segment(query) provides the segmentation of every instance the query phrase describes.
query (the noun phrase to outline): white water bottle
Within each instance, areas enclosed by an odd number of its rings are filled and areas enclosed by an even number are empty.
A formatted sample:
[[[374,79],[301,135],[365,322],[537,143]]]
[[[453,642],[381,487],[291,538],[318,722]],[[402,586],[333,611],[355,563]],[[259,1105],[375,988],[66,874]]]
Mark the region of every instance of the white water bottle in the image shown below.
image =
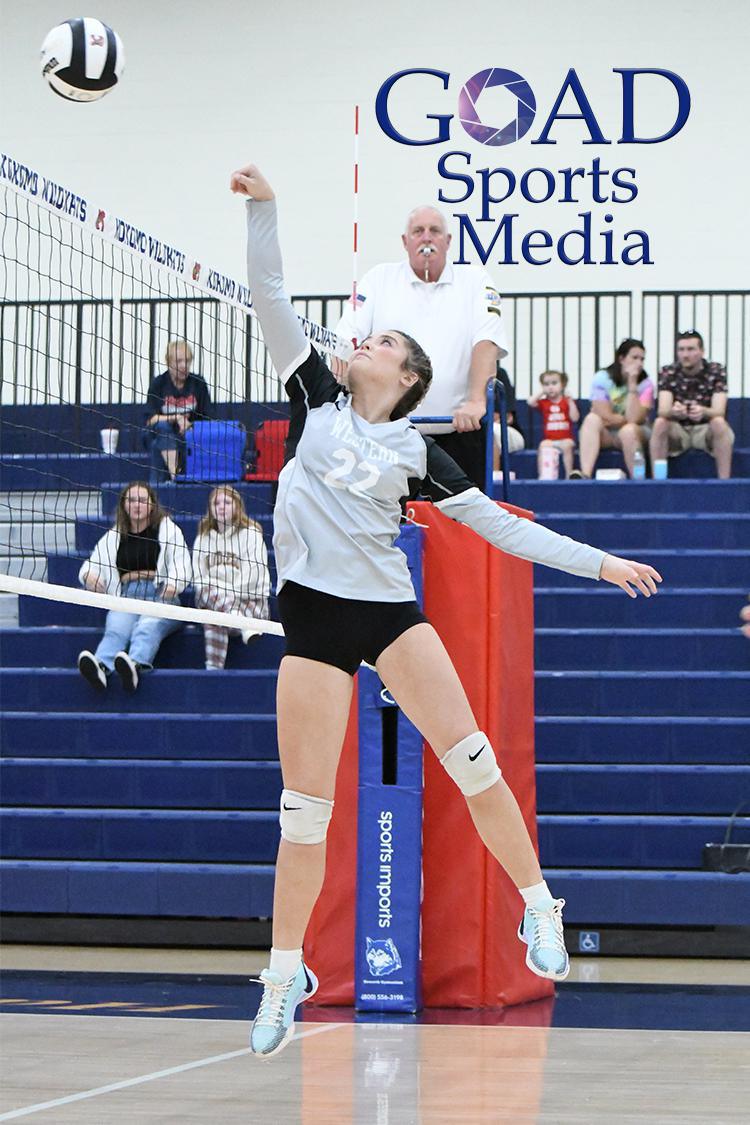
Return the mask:
[[[634,453],[632,479],[635,480],[644,480],[646,473],[645,459],[642,451],[639,447]]]
[[[541,450],[541,460],[539,474],[539,479],[544,480],[555,480],[559,479],[559,466],[560,454],[558,448],[551,446],[544,446]]]

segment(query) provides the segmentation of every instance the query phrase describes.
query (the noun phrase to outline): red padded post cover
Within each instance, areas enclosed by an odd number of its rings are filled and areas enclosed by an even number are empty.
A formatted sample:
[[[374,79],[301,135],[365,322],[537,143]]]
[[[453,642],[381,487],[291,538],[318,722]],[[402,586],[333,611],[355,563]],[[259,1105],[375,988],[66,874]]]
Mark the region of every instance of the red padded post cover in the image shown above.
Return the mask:
[[[534,755],[533,603],[532,565],[495,549],[469,529],[449,519],[428,503],[414,504],[416,521],[426,524],[424,570],[425,612],[443,641],[460,676],[480,728],[490,737],[505,779],[517,799],[536,846],[536,822]],[[423,841],[422,980],[424,1003],[427,1007],[481,1007],[520,1003],[551,995],[553,984],[535,976],[524,966],[525,947],[515,936],[524,906],[518,892],[479,839],[463,799],[431,751],[426,751]],[[515,514],[533,518],[530,512],[505,504]]]

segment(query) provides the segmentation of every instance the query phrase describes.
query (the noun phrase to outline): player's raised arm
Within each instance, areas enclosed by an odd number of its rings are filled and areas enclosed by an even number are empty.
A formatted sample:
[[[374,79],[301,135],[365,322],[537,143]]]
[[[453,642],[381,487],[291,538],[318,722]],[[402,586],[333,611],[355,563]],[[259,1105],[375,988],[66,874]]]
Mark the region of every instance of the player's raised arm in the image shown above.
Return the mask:
[[[297,314],[284,289],[282,258],[278,238],[276,203],[273,189],[256,165],[249,164],[231,174],[230,187],[233,192],[247,197],[247,249],[248,278],[254,306],[272,362],[280,379],[284,383],[309,355],[311,346],[301,327]]]
[[[428,438],[427,478],[422,482],[422,492],[449,517],[470,527],[489,542],[505,552],[524,559],[580,576],[607,581],[619,586],[632,598],[639,592],[647,597],[656,592],[661,576],[652,566],[629,560],[624,560],[509,512],[492,501],[469,481],[451,458]]]

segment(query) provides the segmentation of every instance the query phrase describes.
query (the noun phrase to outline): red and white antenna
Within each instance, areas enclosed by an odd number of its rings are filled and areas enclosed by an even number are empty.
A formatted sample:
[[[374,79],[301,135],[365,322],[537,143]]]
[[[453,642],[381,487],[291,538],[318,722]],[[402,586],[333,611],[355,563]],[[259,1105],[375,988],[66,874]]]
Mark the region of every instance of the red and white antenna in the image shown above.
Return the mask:
[[[355,105],[354,122],[354,158],[353,191],[353,274],[352,295],[351,299],[354,316],[356,316],[357,307],[358,251],[358,206],[359,184],[359,105]],[[356,337],[351,342],[356,346],[357,342]]]

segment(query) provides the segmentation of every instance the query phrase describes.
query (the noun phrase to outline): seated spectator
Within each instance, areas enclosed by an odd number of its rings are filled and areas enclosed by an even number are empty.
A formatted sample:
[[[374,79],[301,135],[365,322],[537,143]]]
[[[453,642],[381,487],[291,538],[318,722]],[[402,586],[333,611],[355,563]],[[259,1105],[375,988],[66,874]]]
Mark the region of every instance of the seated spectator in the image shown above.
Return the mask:
[[[563,372],[551,370],[542,373],[539,377],[542,389],[540,393],[527,399],[529,407],[541,411],[543,420],[543,437],[538,449],[538,476],[542,475],[542,464],[545,449],[556,448],[562,457],[567,478],[573,474],[573,461],[575,446],[573,424],[578,422],[580,415],[576,401],[565,394],[569,376]]]
[[[650,444],[651,462],[680,455],[692,447],[707,452],[715,459],[718,479],[730,478],[734,433],[726,420],[727,398],[727,377],[725,368],[718,363],[705,361],[703,336],[692,330],[678,334],[676,344],[676,363],[660,369],[658,383],[658,409]]]
[[[240,492],[227,484],[213,489],[209,497],[207,513],[201,521],[193,549],[193,566],[196,606],[222,612],[229,612],[251,618],[269,619],[270,578],[266,548],[261,527],[247,516]],[[230,632],[241,634],[244,644],[260,634],[249,625],[245,630],[231,630],[221,626],[204,624],[205,646],[205,664],[207,669],[223,669],[225,664]]]
[[[502,385],[505,391],[507,417],[508,453],[515,453],[525,448],[525,438],[518,425],[516,412],[517,408],[515,390],[505,369],[498,363],[496,377]],[[499,456],[501,449],[501,434],[499,404],[499,392],[496,392],[495,399],[494,425],[493,428],[495,437],[493,471],[499,471]]]
[[[584,420],[580,432],[580,471],[572,474],[573,478],[591,478],[601,449],[613,448],[622,450],[628,474],[632,478],[636,450],[643,450],[648,440],[650,431],[647,421],[654,402],[654,385],[644,369],[645,349],[642,341],[627,338],[618,346],[613,363],[608,367],[595,373],[590,390],[591,410]]]
[[[144,482],[133,482],[122,490],[118,500],[115,525],[99,539],[90,557],[79,570],[79,581],[90,591],[179,605],[179,595],[191,580],[190,556],[181,530],[163,511],[152,488]],[[78,657],[78,670],[92,686],[103,691],[107,686],[107,677],[116,670],[126,691],[135,692],[142,672],[151,669],[160,644],[168,635],[181,627],[181,622],[169,619],[118,611],[108,611],[104,634],[95,652],[83,650]]]
[[[166,351],[167,370],[154,378],[149,386],[147,404],[146,443],[151,455],[151,483],[155,485],[165,478],[174,479],[179,468],[185,445],[185,433],[196,420],[207,420],[210,410],[210,395],[204,378],[189,371],[194,353],[186,341],[169,341]]]
[[[743,606],[740,612],[740,618],[743,623],[741,629],[743,635],[750,639],[750,598],[749,600],[749,604]]]

